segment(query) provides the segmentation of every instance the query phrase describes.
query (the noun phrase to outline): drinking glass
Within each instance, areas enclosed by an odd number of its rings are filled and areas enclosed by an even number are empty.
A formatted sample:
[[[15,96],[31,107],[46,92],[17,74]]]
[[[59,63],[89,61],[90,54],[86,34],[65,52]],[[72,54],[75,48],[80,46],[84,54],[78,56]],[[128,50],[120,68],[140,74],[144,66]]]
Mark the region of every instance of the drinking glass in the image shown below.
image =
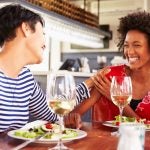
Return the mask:
[[[76,103],[76,90],[74,77],[67,71],[63,72],[61,71],[57,71],[59,72],[51,73],[50,73],[48,77],[47,90],[47,101],[49,108],[53,110],[59,117],[60,133],[58,142],[56,146],[50,149],[51,150],[68,150],[69,148],[65,146],[62,142],[62,133],[64,129],[64,127],[63,116],[69,113],[74,107]]]
[[[110,92],[112,101],[113,101],[113,103],[119,107],[120,115],[120,122],[122,122],[122,116],[123,110],[126,105],[130,103],[132,96],[132,87],[131,78],[128,76],[113,76],[112,79]]]

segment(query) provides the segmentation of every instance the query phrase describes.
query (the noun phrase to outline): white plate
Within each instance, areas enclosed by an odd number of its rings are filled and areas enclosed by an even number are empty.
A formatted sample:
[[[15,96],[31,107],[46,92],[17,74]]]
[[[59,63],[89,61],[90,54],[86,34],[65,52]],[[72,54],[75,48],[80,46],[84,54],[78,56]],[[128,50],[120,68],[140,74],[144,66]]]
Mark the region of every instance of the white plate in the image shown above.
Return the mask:
[[[31,140],[31,138],[27,138],[16,136],[15,133],[17,130],[26,130],[30,128],[35,127],[38,125],[39,127],[39,123],[41,125],[47,123],[44,121],[36,121],[29,123],[24,126],[24,127],[20,129],[14,130],[8,132],[8,136],[9,136],[16,139],[25,140]],[[78,135],[75,137],[62,139],[63,142],[70,142],[70,141],[79,139],[83,138],[87,136],[87,133],[84,131],[76,129],[70,129],[76,131]],[[49,139],[41,138],[37,140],[36,139],[35,143],[55,143],[59,141],[56,139]]]
[[[103,124],[103,125],[108,127],[119,128],[119,126],[113,124],[114,121],[105,121]],[[147,128],[146,126],[146,131],[150,131],[150,128]],[[131,121],[131,123],[132,123],[132,122]]]
[[[117,128],[120,127],[115,125],[114,126],[113,122],[114,121],[106,121],[102,124],[105,126]]]

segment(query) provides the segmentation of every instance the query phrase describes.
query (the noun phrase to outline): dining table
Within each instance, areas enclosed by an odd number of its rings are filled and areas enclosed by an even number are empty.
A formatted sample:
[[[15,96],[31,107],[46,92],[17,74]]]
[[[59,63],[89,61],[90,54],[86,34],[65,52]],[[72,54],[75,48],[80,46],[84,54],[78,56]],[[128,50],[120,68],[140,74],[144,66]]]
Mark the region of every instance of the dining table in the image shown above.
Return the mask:
[[[79,139],[74,140],[64,143],[67,146],[73,150],[117,150],[117,148],[119,140],[119,136],[115,136],[111,134],[113,132],[117,130],[116,128],[104,126],[102,122],[98,122],[94,123],[90,122],[83,122],[83,127],[80,129],[86,131],[87,135],[86,137]],[[7,132],[3,132],[5,133],[0,133],[0,150],[10,150],[14,148],[18,145],[24,142],[23,140],[13,138],[8,136]],[[35,143],[33,142],[21,149],[24,150],[47,150],[55,145],[57,143]],[[146,131],[145,138],[144,150],[150,150],[150,131]]]

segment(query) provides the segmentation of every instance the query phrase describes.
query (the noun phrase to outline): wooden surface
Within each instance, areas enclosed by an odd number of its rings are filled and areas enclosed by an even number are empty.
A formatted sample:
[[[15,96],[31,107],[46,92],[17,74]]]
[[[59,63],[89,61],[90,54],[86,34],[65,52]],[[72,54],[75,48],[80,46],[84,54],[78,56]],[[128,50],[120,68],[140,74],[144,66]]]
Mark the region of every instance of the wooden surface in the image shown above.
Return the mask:
[[[91,126],[91,124],[87,123],[83,123],[84,127],[81,129],[87,132],[87,137],[86,137],[82,139],[73,141],[65,144],[66,145],[71,148],[75,150],[115,150],[117,149],[118,139],[117,137],[111,136],[111,131],[112,133],[113,129],[109,127],[105,127],[101,125],[97,124],[100,126],[96,127]],[[23,141],[15,139],[12,138],[7,136],[8,135],[4,133],[2,134],[1,132],[0,137],[0,150],[10,150],[16,146],[23,142]],[[42,144],[32,143],[30,144],[24,148],[22,149],[25,150],[48,150],[48,148],[53,146],[55,145],[47,144]],[[145,145],[145,149],[143,150],[150,150],[150,131],[147,131],[146,134]]]

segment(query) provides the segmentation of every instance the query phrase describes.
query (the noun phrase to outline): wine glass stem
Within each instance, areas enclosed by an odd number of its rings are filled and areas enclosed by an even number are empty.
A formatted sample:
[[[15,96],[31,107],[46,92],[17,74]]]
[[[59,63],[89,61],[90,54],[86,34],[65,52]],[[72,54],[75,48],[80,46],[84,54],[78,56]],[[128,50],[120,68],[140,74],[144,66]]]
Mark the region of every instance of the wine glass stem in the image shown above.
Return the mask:
[[[120,122],[122,122],[122,117],[123,111],[123,107],[119,107],[120,115]]]
[[[60,115],[60,130],[59,143],[60,148],[62,144],[62,133],[64,129],[64,126],[63,117],[64,116]]]

